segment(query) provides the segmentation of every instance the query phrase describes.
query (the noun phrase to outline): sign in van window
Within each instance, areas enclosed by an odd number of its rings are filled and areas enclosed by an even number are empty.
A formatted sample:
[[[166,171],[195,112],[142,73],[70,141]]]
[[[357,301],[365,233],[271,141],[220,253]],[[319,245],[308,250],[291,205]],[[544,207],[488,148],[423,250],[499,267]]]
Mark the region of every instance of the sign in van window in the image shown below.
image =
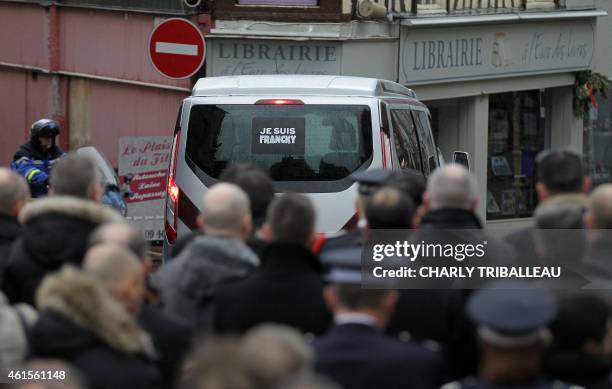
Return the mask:
[[[318,0],[239,0],[238,3],[240,5],[260,5],[281,6],[314,6],[318,5]]]
[[[298,155],[304,155],[305,151],[305,118],[281,118],[255,117],[252,121],[252,154]]]

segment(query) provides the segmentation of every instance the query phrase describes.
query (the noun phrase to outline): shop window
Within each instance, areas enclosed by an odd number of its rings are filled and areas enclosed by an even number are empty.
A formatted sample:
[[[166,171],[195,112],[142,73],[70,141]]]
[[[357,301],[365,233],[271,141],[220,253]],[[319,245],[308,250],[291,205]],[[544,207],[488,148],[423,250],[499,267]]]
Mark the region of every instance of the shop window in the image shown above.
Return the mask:
[[[391,109],[391,120],[393,131],[396,155],[401,169],[413,169],[422,171],[419,147],[416,130],[411,115],[410,110],[404,109]]]
[[[545,143],[545,100],[542,90],[516,92],[490,95],[488,144],[487,205],[487,220],[528,217],[532,215],[537,203],[537,196],[535,190],[535,159],[538,153],[544,149]]]
[[[604,100],[601,96],[597,96],[597,107],[592,108],[590,112],[585,115],[584,122],[583,151],[586,174],[590,176],[594,185],[598,185],[612,182],[612,100]]]

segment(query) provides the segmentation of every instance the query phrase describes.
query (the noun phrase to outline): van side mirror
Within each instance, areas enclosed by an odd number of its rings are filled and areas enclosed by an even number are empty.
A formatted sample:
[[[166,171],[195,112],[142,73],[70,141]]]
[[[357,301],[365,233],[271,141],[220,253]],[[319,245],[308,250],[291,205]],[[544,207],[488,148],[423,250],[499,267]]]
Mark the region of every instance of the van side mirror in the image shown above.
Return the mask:
[[[469,172],[470,170],[470,164],[469,153],[462,151],[454,151],[453,156],[453,163],[459,164],[464,166]]]

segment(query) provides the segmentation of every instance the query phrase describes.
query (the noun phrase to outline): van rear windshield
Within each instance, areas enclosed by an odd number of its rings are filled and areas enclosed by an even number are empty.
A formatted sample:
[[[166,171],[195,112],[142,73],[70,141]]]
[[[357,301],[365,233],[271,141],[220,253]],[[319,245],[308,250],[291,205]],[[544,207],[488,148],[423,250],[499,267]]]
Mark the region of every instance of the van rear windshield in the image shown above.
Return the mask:
[[[229,164],[250,162],[259,166],[276,182],[320,181],[327,182],[343,180],[371,159],[372,153],[372,134],[370,109],[366,106],[346,105],[196,105],[191,108],[187,137],[186,154],[188,163],[215,180]]]

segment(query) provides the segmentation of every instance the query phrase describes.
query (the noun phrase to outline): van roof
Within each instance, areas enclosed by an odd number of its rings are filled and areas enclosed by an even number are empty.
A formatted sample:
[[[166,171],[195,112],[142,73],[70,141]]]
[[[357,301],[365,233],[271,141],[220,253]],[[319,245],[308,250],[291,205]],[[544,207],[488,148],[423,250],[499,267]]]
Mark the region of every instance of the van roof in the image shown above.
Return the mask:
[[[294,75],[246,75],[244,76],[231,76],[200,78],[193,88],[192,96],[264,95],[316,95],[339,96],[400,97],[418,98],[412,90],[394,82],[372,78],[344,76]]]

